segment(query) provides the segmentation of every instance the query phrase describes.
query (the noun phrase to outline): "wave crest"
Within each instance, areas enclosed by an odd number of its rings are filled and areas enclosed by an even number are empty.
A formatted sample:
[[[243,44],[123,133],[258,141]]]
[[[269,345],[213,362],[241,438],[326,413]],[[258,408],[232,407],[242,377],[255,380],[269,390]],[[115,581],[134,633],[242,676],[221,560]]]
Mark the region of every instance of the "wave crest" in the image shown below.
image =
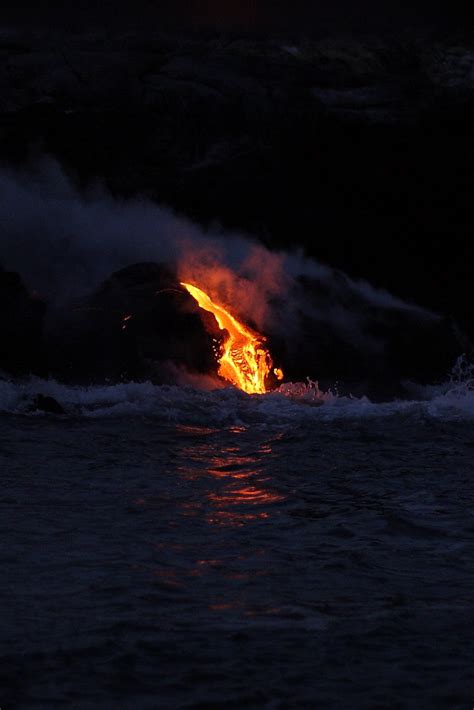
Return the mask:
[[[131,382],[105,385],[77,386],[66,385],[55,380],[32,377],[22,381],[0,379],[0,413],[27,416],[45,415],[34,406],[37,395],[54,398],[63,408],[66,416],[91,418],[141,416],[152,417],[160,421],[215,426],[287,424],[315,420],[334,420],[352,418],[380,417],[410,414],[419,417],[454,419],[474,418],[474,380],[450,382],[414,400],[375,403],[364,397],[343,397],[333,392],[322,392],[316,382],[287,383],[271,394],[249,396],[231,387],[207,392],[189,385],[183,386],[154,385],[150,382]]]

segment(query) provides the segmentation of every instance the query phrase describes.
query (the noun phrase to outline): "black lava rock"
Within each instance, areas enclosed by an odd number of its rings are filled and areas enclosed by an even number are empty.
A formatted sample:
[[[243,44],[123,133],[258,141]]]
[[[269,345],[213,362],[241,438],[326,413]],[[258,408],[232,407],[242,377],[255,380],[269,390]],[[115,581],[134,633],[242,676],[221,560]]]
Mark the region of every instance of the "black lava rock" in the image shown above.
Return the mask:
[[[28,292],[19,274],[2,270],[0,266],[0,325],[1,329],[0,344],[0,369],[16,375],[22,375],[30,373],[42,373],[44,366],[43,319],[46,307],[44,303],[33,294]]]
[[[61,405],[57,400],[52,397],[39,394],[34,397],[32,404],[29,408],[30,412],[41,411],[47,413],[56,414],[60,415],[65,413],[65,411]]]
[[[158,383],[166,380],[167,365],[183,366],[189,371],[205,373],[215,371],[216,364],[212,349],[213,339],[203,325],[203,314],[194,300],[180,284],[171,268],[162,264],[142,263],[125,268],[111,275],[92,296],[82,301],[58,320],[48,339],[49,365],[52,373],[65,380],[114,381],[150,378]]]

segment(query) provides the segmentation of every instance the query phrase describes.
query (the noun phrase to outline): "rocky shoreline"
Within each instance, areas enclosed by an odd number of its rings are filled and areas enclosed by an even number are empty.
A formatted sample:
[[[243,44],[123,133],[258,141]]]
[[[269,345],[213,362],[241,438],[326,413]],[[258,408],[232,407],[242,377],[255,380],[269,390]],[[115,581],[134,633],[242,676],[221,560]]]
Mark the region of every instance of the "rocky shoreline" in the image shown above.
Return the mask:
[[[474,45],[422,38],[303,40],[297,43],[213,33],[200,37],[108,32],[76,35],[4,30],[0,34],[0,160],[4,166],[29,167],[42,155],[54,156],[81,189],[99,180],[118,198],[144,195],[206,226],[215,222],[253,235],[270,248],[298,249],[354,279],[365,279],[414,305],[413,311],[387,311],[356,303],[352,312],[364,312],[365,346],[341,338],[336,327],[306,313],[353,298],[351,287],[336,294],[324,284],[301,279],[294,287],[302,304],[301,335],[289,341],[278,332],[267,334],[290,378],[303,378],[324,370],[330,383],[344,371],[348,387],[374,380],[397,392],[403,379],[431,381],[444,377],[458,354],[469,349],[474,332],[472,313],[472,266],[474,119]],[[149,361],[173,359],[197,370],[208,371],[213,363],[199,316],[187,313],[186,328],[198,342],[191,363],[177,332],[158,353],[152,329],[169,320],[169,313],[185,317],[172,298],[158,317],[143,294],[125,309],[143,313],[140,328],[134,323],[124,335],[105,286],[94,295],[86,295],[76,314],[52,318],[44,303],[27,292],[18,274],[0,272],[4,334],[0,368],[15,375],[35,371],[61,377],[162,377],[150,370]],[[431,319],[416,315],[416,306],[438,315]],[[114,276],[111,281],[127,291],[120,277]],[[0,262],[7,266],[8,255],[0,254]]]
[[[160,385],[180,382],[179,373],[213,375],[217,381],[217,363],[215,352],[223,338],[212,315],[203,311],[181,285],[171,265],[144,263],[131,266],[113,274],[94,292],[60,310],[29,293],[16,273],[0,271],[2,339],[0,347],[0,370],[7,376],[22,377],[36,375],[74,384],[108,383],[149,380]],[[428,384],[444,381],[458,356],[472,345],[452,322],[426,312],[370,303],[362,294],[357,295],[342,274],[337,286],[315,277],[298,277],[284,300],[292,300],[294,328],[285,330],[279,320],[279,309],[284,320],[288,318],[283,301],[277,298],[273,302],[273,326],[264,334],[276,365],[284,370],[286,381],[319,380],[324,388],[337,386],[343,394],[368,395],[376,399],[408,395],[410,383]],[[344,321],[348,317],[354,321],[354,329],[349,335]],[[268,383],[270,387],[279,385],[276,379]],[[352,304],[348,311],[343,307],[350,300]]]

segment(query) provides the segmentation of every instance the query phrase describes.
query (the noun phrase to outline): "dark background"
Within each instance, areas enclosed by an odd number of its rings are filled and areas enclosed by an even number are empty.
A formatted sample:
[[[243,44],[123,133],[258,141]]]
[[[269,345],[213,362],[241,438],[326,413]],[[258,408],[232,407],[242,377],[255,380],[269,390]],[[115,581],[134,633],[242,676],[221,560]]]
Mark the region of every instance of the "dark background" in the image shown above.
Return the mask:
[[[83,0],[75,3],[57,2],[43,2],[2,3],[2,21],[16,24],[53,25],[83,28],[105,22],[109,25],[148,26],[155,22],[156,28],[197,29],[213,27],[229,28],[266,33],[274,31],[290,31],[307,35],[347,32],[389,32],[399,29],[411,28],[444,30],[449,29],[465,30],[472,25],[468,3],[462,0],[446,3],[429,2],[425,0],[414,2],[403,1],[377,2],[373,0],[337,0],[333,2],[304,2],[300,0],[253,1],[227,0],[181,0],[177,1],[141,0],[133,3],[125,2]]]
[[[34,3],[3,7],[3,25],[21,29],[16,38],[6,32],[1,41],[0,164],[31,172],[46,155],[57,160],[80,191],[99,181],[118,200],[143,195],[206,228],[215,224],[251,235],[273,249],[301,248],[306,255],[442,316],[448,324],[428,342],[422,333],[412,348],[413,330],[397,325],[397,344],[409,355],[410,371],[402,373],[414,379],[444,379],[458,354],[469,352],[474,334],[473,303],[474,167],[474,36],[466,6],[459,2],[440,5],[417,3],[334,2],[326,5],[300,2],[138,2],[132,3]],[[383,337],[376,326],[370,337]],[[329,347],[328,368],[335,360]],[[399,351],[392,358],[398,364],[402,359]],[[413,349],[419,362],[413,370]],[[426,361],[436,361],[429,372]]]

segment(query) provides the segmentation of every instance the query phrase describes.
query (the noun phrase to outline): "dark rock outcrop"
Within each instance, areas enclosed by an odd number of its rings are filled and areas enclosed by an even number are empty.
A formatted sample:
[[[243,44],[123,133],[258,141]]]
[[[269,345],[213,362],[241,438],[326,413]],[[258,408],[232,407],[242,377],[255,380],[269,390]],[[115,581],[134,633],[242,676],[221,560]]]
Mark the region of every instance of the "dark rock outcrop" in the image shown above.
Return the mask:
[[[15,375],[22,375],[30,373],[42,373],[45,365],[43,335],[43,322],[46,306],[38,297],[28,292],[19,274],[2,270],[0,266],[0,370],[4,370]]]
[[[387,294],[379,296],[379,302],[373,292],[367,295],[362,287],[341,274],[333,274],[330,280],[311,277],[300,277],[290,297],[295,306],[292,310],[287,333],[283,334],[278,324],[270,340],[275,359],[282,364],[286,380],[303,381],[308,377],[319,382],[323,389],[336,387],[341,394],[365,395],[377,399],[407,396],[406,385],[412,382],[427,384],[445,382],[458,356],[473,349],[473,343],[452,321],[407,304],[398,303]]]
[[[215,350],[223,336],[213,316],[199,308],[196,302],[180,284],[173,265],[142,263],[130,266],[112,274],[93,294],[49,320],[45,334],[41,331],[45,305],[30,297],[17,274],[0,271],[0,284],[3,331],[0,353],[0,368],[16,376],[34,372],[72,383],[99,383],[149,379],[156,383],[176,383],[179,371],[217,375]],[[396,301],[388,294],[374,292],[367,284],[356,283],[339,273],[322,270],[321,278],[302,276],[294,281],[283,302],[273,302],[273,323],[265,333],[275,366],[283,368],[286,381],[318,380],[324,389],[338,385],[340,392],[382,399],[407,394],[403,382],[411,381],[423,384],[445,381],[457,357],[473,345],[448,319]],[[34,410],[62,413],[61,405],[39,393],[33,404]],[[251,314],[234,313],[245,322]]]
[[[65,380],[112,381],[150,378],[161,383],[166,375],[165,365],[170,362],[193,372],[209,373],[216,369],[212,348],[212,336],[206,331],[196,302],[181,286],[171,268],[153,263],[143,263],[128,267],[111,275],[94,294],[57,319],[48,338],[49,364],[52,373]]]
[[[34,397],[32,402],[28,409],[31,412],[42,412],[52,414],[60,415],[65,414],[65,411],[61,404],[54,398],[49,396],[39,394]]]
[[[182,37],[139,34],[73,37],[22,33],[21,37],[0,37],[0,159],[21,164],[33,150],[57,156],[83,183],[102,177],[115,194],[145,193],[205,224],[217,219],[226,227],[248,230],[271,246],[302,246],[315,258],[460,322],[472,334],[472,233],[474,226],[472,157],[474,153],[474,52],[471,40],[458,41],[401,36],[390,39],[298,41],[255,40],[225,34]]]

